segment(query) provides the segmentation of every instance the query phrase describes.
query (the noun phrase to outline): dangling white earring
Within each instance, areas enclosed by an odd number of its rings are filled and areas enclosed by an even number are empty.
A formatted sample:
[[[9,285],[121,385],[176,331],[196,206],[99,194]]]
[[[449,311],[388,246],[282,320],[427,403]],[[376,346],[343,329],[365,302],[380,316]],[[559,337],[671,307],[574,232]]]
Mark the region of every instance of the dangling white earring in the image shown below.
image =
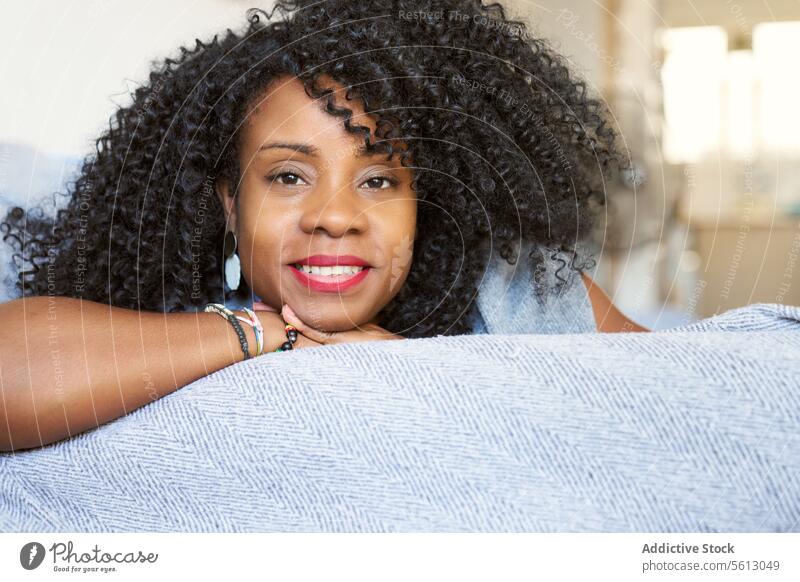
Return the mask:
[[[240,260],[236,251],[238,242],[233,231],[226,231],[224,242],[224,254],[226,258],[224,266],[225,280],[228,287],[234,291],[239,288],[241,273]]]

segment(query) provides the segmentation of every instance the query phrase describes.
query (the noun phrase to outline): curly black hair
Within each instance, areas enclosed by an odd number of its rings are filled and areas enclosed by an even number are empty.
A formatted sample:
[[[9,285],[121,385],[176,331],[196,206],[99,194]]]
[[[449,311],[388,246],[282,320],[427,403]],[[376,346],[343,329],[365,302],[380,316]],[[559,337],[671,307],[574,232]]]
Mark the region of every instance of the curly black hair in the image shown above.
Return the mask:
[[[271,12],[249,9],[242,32],[227,31],[191,48],[180,47],[180,56],[154,63],[147,84],[132,91],[132,105],[118,109],[65,195],[69,200],[51,217],[39,209],[11,208],[2,224],[4,238],[16,247],[17,287],[24,295],[65,295],[128,308],[158,311],[184,311],[224,299],[223,262],[224,212],[216,196],[208,196],[209,186],[218,177],[239,185],[236,136],[249,103],[277,76],[288,73],[301,79],[310,98],[326,100],[329,114],[342,117],[346,131],[362,136],[367,148],[397,156],[413,170],[413,188],[418,197],[417,235],[410,273],[403,287],[378,316],[381,326],[409,337],[470,333],[465,311],[473,307],[478,285],[489,259],[476,249],[489,237],[504,259],[513,264],[516,241],[531,240],[554,254],[568,253],[567,272],[583,270],[592,259],[578,244],[588,239],[603,206],[605,173],[618,167],[614,130],[607,124],[604,107],[545,40],[531,36],[524,23],[508,19],[501,4],[484,5],[480,0],[407,1],[375,0],[363,4],[347,0],[279,1]],[[377,131],[350,123],[352,111],[334,106],[330,91],[317,86],[320,75],[329,76],[348,88],[347,99],[360,99],[365,111],[377,120]],[[539,297],[555,290],[533,277],[532,286]],[[533,273],[541,273],[542,253],[527,256]],[[203,215],[202,228],[198,233],[196,217]],[[559,274],[557,288],[569,279]],[[392,148],[400,141],[409,148]]]

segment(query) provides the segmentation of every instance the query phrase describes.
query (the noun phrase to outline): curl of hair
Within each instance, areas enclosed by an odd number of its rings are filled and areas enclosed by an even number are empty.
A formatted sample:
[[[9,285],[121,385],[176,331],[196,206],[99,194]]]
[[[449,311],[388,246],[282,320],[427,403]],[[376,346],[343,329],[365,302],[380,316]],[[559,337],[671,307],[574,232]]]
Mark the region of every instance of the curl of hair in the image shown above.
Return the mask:
[[[272,11],[249,10],[242,31],[227,31],[154,65],[149,82],[132,92],[132,104],[117,110],[66,195],[66,204],[52,216],[12,207],[0,225],[4,240],[16,246],[19,271],[17,289],[24,295],[52,294],[78,297],[122,307],[159,311],[183,311],[224,299],[223,272],[224,213],[213,187],[217,179],[239,184],[237,135],[248,106],[274,77],[289,73],[302,80],[310,97],[326,99],[329,114],[341,117],[346,130],[362,137],[367,147],[400,156],[403,165],[413,158],[414,189],[418,197],[417,235],[410,273],[400,292],[381,312],[379,322],[386,328],[409,337],[470,333],[467,317],[489,257],[481,255],[479,242],[489,237],[504,259],[515,263],[515,242],[531,239],[554,254],[567,253],[572,260],[561,259],[555,288],[538,284],[545,256],[533,252],[527,257],[534,276],[533,287],[539,297],[556,290],[590,261],[578,247],[588,238],[604,201],[604,173],[618,166],[614,131],[606,124],[603,107],[544,40],[530,36],[524,23],[508,20],[501,5],[472,0],[417,1],[377,0],[364,4],[344,0],[280,1]],[[377,132],[351,123],[351,110],[335,108],[316,81],[324,74],[348,87],[348,98],[360,100],[366,112],[378,119]],[[400,140],[409,148],[392,148]]]

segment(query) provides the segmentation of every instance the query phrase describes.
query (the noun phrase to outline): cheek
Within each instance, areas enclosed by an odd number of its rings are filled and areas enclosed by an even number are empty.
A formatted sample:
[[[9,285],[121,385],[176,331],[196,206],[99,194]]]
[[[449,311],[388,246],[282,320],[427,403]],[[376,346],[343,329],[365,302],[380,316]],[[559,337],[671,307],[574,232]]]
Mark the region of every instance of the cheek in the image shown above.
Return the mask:
[[[398,240],[402,240],[409,239],[413,242],[416,232],[417,206],[416,200],[411,200],[400,203],[395,213],[393,223],[395,227],[395,235]]]
[[[415,231],[417,211],[417,203],[415,199],[411,198],[400,198],[378,205],[372,217],[372,222],[380,223],[385,231],[387,235],[399,240],[405,236],[409,236],[413,237]]]
[[[268,207],[266,203],[260,207],[249,208],[239,226],[240,237],[242,246],[240,256],[248,265],[247,272],[252,272],[258,277],[264,277],[279,269],[282,263],[281,249],[287,245],[287,239],[292,236],[291,217],[288,212],[280,212]]]
[[[385,265],[389,267],[386,274],[395,277],[402,273],[404,277],[412,262],[416,222],[416,204],[410,200],[389,205],[381,214],[380,218],[372,221],[372,225],[381,225],[375,228],[376,232],[376,243],[382,250]]]

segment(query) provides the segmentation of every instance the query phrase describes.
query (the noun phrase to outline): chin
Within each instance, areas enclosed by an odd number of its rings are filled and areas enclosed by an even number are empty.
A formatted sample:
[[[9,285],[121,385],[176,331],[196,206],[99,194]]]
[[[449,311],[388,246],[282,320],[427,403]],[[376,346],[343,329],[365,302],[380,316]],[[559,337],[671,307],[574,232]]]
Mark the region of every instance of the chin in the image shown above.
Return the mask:
[[[348,331],[365,324],[369,321],[369,318],[361,315],[361,310],[354,314],[352,309],[347,312],[340,306],[336,309],[329,308],[324,310],[316,309],[312,306],[298,306],[295,311],[300,319],[305,323],[321,331],[330,332],[337,332]]]

